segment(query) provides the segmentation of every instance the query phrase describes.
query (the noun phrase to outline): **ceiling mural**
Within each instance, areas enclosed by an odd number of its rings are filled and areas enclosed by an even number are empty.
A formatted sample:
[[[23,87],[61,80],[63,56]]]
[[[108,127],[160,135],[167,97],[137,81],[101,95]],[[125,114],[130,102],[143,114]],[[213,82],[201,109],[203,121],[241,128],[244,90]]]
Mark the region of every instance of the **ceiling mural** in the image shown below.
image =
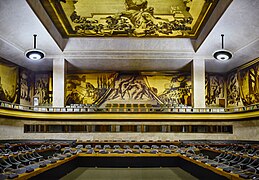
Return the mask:
[[[137,0],[94,0],[40,0],[43,6],[56,26],[63,36],[70,37],[106,36],[117,37],[115,36],[137,37],[196,37],[216,5],[219,0]]]

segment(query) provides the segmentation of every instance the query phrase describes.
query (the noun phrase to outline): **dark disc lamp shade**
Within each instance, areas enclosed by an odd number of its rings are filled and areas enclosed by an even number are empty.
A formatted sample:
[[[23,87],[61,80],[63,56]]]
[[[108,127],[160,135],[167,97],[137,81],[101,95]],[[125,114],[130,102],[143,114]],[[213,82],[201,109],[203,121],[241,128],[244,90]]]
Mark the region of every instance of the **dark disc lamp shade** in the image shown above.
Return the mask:
[[[41,50],[37,49],[32,49],[27,51],[26,50],[25,55],[26,57],[31,60],[40,60],[44,58],[45,57],[45,53]]]
[[[222,61],[226,61],[232,58],[233,56],[233,54],[229,51],[225,49],[224,48],[224,34],[221,34],[222,40],[222,49],[220,50],[218,50],[213,53],[213,57],[217,60]]]
[[[231,52],[227,50],[223,49],[219,50],[218,50],[213,53],[213,57],[218,60],[222,61],[226,61],[232,58],[233,56]]]
[[[27,58],[31,60],[39,60],[44,59],[45,55],[44,51],[41,50],[36,48],[36,39],[37,35],[36,34],[32,35],[34,36],[34,48],[29,50],[28,50],[24,53]]]

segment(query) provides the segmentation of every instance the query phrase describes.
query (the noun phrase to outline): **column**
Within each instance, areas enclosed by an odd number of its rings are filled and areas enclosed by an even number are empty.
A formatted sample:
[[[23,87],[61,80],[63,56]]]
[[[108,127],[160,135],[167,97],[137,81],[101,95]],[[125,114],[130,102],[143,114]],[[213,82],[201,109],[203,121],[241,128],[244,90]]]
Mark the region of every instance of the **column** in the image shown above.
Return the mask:
[[[206,107],[205,102],[205,60],[203,59],[193,59],[192,68],[192,97],[193,108],[204,108]]]
[[[66,70],[65,65],[65,59],[63,58],[55,58],[57,59],[53,59],[53,107],[64,107],[65,105],[65,70]]]

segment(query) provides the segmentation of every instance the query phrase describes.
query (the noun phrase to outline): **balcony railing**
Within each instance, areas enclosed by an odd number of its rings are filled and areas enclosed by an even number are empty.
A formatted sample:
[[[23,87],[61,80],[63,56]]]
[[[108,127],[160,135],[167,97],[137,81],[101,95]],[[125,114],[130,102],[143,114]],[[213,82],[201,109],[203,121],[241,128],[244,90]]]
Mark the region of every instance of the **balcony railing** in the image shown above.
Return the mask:
[[[184,106],[177,107],[175,106],[168,106],[134,107],[107,107],[101,108],[94,105],[90,105],[70,106],[62,107],[40,106],[31,106],[16,104],[8,102],[2,101],[0,99],[0,107],[14,109],[23,111],[42,112],[51,112],[66,113],[75,112],[79,113],[84,112],[95,113],[93,112],[114,113],[153,113],[151,112],[158,113],[231,113],[249,111],[254,110],[258,110],[259,108],[259,104],[250,105],[250,106],[241,107],[225,108],[215,107],[199,108],[195,108]]]

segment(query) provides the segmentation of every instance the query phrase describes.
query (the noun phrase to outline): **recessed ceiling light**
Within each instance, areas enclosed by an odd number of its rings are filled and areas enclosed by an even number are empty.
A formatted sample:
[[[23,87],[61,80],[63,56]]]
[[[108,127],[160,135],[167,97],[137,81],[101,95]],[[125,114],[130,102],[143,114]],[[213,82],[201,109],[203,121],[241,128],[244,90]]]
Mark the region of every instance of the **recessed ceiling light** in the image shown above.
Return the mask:
[[[36,34],[32,35],[34,36],[34,48],[26,51],[25,54],[26,57],[31,60],[39,60],[44,59],[45,55],[44,51],[41,50],[36,48],[36,39],[37,35]]]

